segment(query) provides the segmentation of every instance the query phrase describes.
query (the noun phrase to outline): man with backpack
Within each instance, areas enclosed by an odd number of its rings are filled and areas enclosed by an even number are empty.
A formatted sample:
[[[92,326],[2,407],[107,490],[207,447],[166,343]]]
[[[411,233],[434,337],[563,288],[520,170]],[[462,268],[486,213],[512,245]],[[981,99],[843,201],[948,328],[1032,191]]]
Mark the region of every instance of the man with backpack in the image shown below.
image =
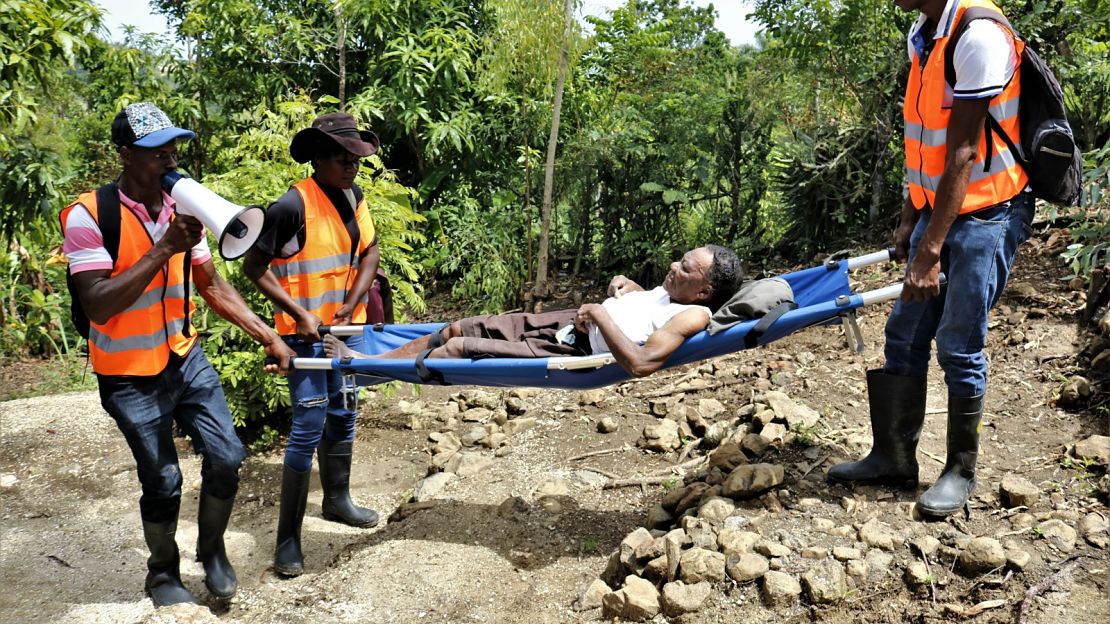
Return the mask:
[[[179,575],[179,553],[175,538],[181,495],[182,479],[172,433],[175,421],[203,457],[198,519],[197,557],[204,567],[206,588],[219,599],[230,598],[237,590],[236,575],[226,555],[223,539],[239,483],[239,468],[245,454],[234,428],[218,375],[196,344],[198,335],[191,325],[191,281],[211,308],[262,344],[267,354],[282,364],[267,366],[269,372],[285,372],[293,352],[247,306],[238,293],[215,271],[201,222],[190,216],[174,214],[174,201],[161,187],[162,176],[177,169],[177,140],[194,138],[194,132],[173,126],[166,114],[150,103],[138,103],[128,106],[113,119],[112,134],[123,169],[117,181],[82,195],[62,212],[63,248],[68,260],[75,324],[87,335],[90,360],[97,376],[102,405],[121,430],[135,458],[142,489],[140,508],[145,539],[150,551],[145,588],[156,606],[195,601]]]
[[[871,452],[861,461],[839,464],[828,471],[833,481],[917,487],[916,447],[923,427],[927,392],[926,378],[933,339],[948,391],[947,459],[939,479],[918,499],[918,511],[927,516],[946,516],[964,508],[973,489],[987,381],[987,362],[983,352],[989,312],[1004,290],[1018,246],[1030,235],[1035,195],[1062,201],[1031,178],[1042,155],[1061,153],[1067,166],[1077,158],[1073,143],[1068,150],[1048,149],[1038,142],[1028,154],[1018,147],[1043,138],[1040,130],[1027,130],[1026,101],[1024,90],[1043,86],[1027,74],[1031,54],[990,0],[894,0],[901,9],[921,12],[907,39],[911,64],[904,102],[907,196],[894,240],[897,254],[909,260],[902,297],[895,305],[886,325],[885,367],[867,372],[870,415],[874,440]],[[947,286],[941,290],[940,272],[947,276]]]

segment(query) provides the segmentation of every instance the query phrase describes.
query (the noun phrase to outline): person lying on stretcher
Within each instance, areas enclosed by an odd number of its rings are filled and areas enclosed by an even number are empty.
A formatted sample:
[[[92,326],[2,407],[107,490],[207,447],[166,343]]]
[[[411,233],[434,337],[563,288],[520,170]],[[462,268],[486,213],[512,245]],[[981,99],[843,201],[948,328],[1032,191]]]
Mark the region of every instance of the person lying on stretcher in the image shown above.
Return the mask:
[[[357,353],[330,335],[325,337],[325,352],[331,357],[411,359],[430,349],[429,358],[482,358],[489,357],[522,358],[561,356],[583,356],[608,352],[630,374],[638,378],[655,372],[686,339],[707,327],[713,310],[727,301],[740,286],[743,274],[740,262],[733,251],[715,244],[687,251],[679,261],[673,262],[663,284],[649,291],[622,275],[612,278],[608,288],[608,298],[601,304],[586,304],[576,309],[559,310],[536,314],[514,313],[468,317],[446,325],[440,331],[414,340],[392,351],[375,356]]]

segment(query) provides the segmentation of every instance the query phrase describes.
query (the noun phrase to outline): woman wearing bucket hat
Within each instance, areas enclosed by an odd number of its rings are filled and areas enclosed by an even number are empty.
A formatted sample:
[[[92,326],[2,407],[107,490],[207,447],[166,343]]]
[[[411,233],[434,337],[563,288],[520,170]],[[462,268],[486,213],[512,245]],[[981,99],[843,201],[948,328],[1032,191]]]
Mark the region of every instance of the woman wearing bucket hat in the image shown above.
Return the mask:
[[[373,132],[358,129],[354,116],[341,112],[323,114],[293,137],[289,151],[296,163],[312,163],[313,175],[297,183],[268,208],[262,234],[244,262],[244,272],[276,306],[275,323],[277,331],[300,357],[324,357],[318,329],[321,324],[338,325],[366,322],[366,295],[380,264],[375,227],[360,189],[355,183],[361,158],[376,154],[380,143]],[[285,453],[274,569],[281,576],[297,576],[305,571],[300,537],[314,450],[318,453],[324,518],[358,527],[375,527],[379,517],[375,511],[354,505],[349,490],[355,417],[340,375],[333,371],[296,371],[289,376],[293,422]],[[350,337],[347,345],[361,345],[361,337]]]

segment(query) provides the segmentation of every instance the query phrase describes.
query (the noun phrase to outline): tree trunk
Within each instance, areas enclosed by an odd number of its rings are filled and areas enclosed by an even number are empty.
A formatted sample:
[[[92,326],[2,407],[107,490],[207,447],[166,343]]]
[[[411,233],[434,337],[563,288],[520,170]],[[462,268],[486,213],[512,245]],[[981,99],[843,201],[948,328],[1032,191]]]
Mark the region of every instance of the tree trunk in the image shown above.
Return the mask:
[[[338,89],[339,111],[345,111],[346,97],[346,35],[347,27],[345,18],[343,14],[342,2],[337,2],[335,6],[335,16],[337,27],[338,69]]]
[[[529,130],[526,115],[526,99],[522,93],[521,106],[521,120],[524,131],[523,135],[524,143],[524,226],[527,245],[526,272],[531,275],[533,264],[533,241],[531,227],[531,175]]]
[[[536,277],[534,291],[537,308],[541,299],[546,296],[550,231],[554,169],[560,117],[563,93],[568,69],[573,0],[565,0],[564,25],[565,23],[563,46],[553,106],[551,130],[549,138],[545,168],[544,192],[541,213],[541,231],[539,240]]]

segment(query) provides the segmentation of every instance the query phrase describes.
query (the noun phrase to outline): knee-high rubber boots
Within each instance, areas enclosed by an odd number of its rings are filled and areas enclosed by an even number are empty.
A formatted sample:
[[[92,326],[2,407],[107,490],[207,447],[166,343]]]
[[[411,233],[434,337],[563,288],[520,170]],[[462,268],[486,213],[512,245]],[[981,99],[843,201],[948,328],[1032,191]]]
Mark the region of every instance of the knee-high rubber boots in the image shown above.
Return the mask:
[[[283,471],[283,477],[280,501],[276,546],[274,558],[274,571],[281,576],[298,576],[304,572],[303,555],[301,547],[301,530],[307,499],[311,470],[300,472],[285,464]]]
[[[349,489],[353,441],[333,442],[324,439],[317,448],[321,483],[323,488],[322,514],[325,519],[339,522],[358,527],[372,527],[378,524],[379,516],[374,510],[355,505],[351,498]]]
[[[963,508],[975,486],[976,469],[984,395],[970,398],[955,397],[950,395],[948,401],[947,453],[945,466],[937,481],[918,499],[918,508],[921,513],[932,516],[947,516]]]
[[[226,599],[234,596],[237,590],[237,578],[235,572],[226,555],[224,537],[234,503],[234,497],[227,499],[219,499],[202,491],[200,498],[198,517],[197,559],[202,563],[206,575],[205,584],[211,594],[220,599]]]
[[[827,475],[830,480],[843,482],[888,485],[902,487],[916,487],[918,479],[917,447],[924,421],[927,389],[926,378],[891,375],[877,369],[867,372],[868,398],[873,437],[873,446],[869,454],[860,461],[843,463],[832,467]]]
[[[145,582],[145,590],[157,607],[167,606],[182,603],[195,603],[197,599],[182,585],[179,569],[179,551],[175,540],[177,521],[175,520],[160,522],[143,521],[144,536],[150,552],[147,564],[148,572]]]

